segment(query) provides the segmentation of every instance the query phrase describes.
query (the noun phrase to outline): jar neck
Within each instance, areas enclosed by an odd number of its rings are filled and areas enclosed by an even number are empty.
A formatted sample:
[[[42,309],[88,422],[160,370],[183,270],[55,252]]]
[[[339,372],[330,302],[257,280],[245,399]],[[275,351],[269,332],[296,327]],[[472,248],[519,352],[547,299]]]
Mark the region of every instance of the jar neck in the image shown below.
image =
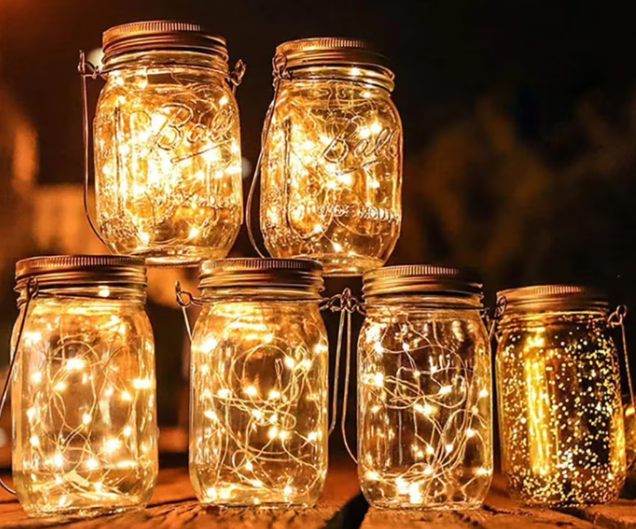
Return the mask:
[[[604,309],[594,309],[584,310],[581,309],[577,310],[557,310],[535,311],[519,311],[504,313],[498,325],[499,330],[506,330],[521,327],[536,327],[565,322],[563,321],[596,322],[606,324],[609,311]]]
[[[215,54],[211,54],[181,50],[163,50],[161,51],[151,51],[124,53],[110,59],[103,65],[102,72],[107,74],[111,74],[118,71],[123,72],[137,71],[141,69],[171,67],[198,68],[216,72],[220,75],[224,76],[228,74],[228,63],[223,59]]]
[[[394,88],[393,74],[387,69],[379,66],[375,67],[370,66],[364,67],[356,66],[334,65],[313,65],[309,66],[297,66],[286,70],[290,77],[286,82],[292,82],[296,80],[331,81],[341,81],[359,83],[374,88],[382,88],[391,93]]]
[[[313,302],[318,303],[323,300],[318,291],[313,289],[286,288],[282,287],[268,286],[267,288],[227,287],[229,288],[202,288],[201,291],[203,302],[210,301],[224,301],[228,302],[249,301]]]
[[[400,307],[406,305],[410,308],[432,310],[470,310],[479,311],[483,309],[480,294],[457,296],[449,295],[429,295],[420,293],[418,294],[402,294],[371,296],[364,297],[368,309],[381,308]]]
[[[145,288],[141,285],[127,285],[89,284],[79,285],[53,285],[39,286],[33,299],[37,300],[42,299],[51,299],[87,301],[103,301],[107,300],[118,301],[129,301],[144,304],[146,299],[146,293]],[[15,288],[19,295],[17,302],[19,308],[27,302],[27,292],[26,288]]]

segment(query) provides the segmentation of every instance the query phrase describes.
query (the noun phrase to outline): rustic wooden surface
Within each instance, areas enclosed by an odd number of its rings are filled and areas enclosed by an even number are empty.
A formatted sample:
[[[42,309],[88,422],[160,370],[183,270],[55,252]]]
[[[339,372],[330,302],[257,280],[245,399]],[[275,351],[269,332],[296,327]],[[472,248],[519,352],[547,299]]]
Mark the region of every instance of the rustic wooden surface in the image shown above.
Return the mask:
[[[331,465],[322,499],[315,508],[286,510],[248,509],[205,510],[196,501],[185,468],[163,469],[153,497],[146,511],[83,520],[61,519],[28,519],[15,499],[3,491],[0,495],[0,528],[46,528],[64,525],[70,529],[99,529],[109,526],[166,529],[185,527],[215,529],[347,529],[351,528],[372,529],[458,529],[479,528],[486,529],[557,528],[584,529],[598,527],[609,529],[636,528],[636,501],[622,500],[610,505],[563,511],[523,507],[509,497],[505,491],[505,480],[499,476],[495,478],[489,495],[482,509],[464,512],[389,511],[369,508],[359,491],[355,466],[349,460],[337,460]]]

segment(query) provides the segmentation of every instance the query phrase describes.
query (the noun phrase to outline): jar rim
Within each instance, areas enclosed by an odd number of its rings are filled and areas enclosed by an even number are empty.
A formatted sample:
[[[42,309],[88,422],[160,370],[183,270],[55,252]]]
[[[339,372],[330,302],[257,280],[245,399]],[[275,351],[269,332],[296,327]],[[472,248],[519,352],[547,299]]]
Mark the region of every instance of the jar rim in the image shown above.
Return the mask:
[[[147,287],[147,279],[145,263],[143,259],[118,255],[52,255],[34,257],[20,260],[16,264],[15,278],[16,282],[15,290],[23,290],[31,279],[36,279],[38,286],[48,288],[84,285],[113,285],[139,287]]]
[[[256,290],[262,292],[284,290],[305,292],[313,297],[319,298],[324,286],[322,266],[318,261],[307,259],[249,258],[230,258],[226,259],[204,261],[200,267],[199,278],[199,289],[241,289]]]
[[[128,23],[112,27],[104,32],[102,42],[104,55],[103,62],[105,66],[115,58],[128,53],[169,50],[177,50],[197,52],[215,56],[227,66],[229,58],[226,39],[222,36],[211,34],[198,24],[169,20],[153,20]]]
[[[497,292],[497,304],[505,307],[503,315],[533,312],[556,311],[606,311],[609,307],[609,301],[605,295],[596,289],[586,286],[563,284],[542,284],[508,289]]]
[[[476,276],[460,269],[442,266],[421,264],[413,264],[384,267],[368,271],[363,274],[363,293],[365,298],[381,296],[410,295],[416,294],[432,296],[466,298],[477,297],[481,303],[483,295],[483,288]]]

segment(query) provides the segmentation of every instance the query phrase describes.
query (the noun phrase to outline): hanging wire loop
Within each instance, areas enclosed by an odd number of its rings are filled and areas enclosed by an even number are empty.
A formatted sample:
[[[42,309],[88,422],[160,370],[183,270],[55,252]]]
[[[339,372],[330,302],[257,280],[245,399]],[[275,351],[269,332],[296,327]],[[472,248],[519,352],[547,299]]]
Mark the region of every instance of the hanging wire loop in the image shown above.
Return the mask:
[[[321,310],[328,310],[332,312],[340,312],[340,316],[336,352],[332,398],[332,414],[329,429],[329,436],[335,430],[337,422],[337,409],[341,354],[346,322],[346,345],[345,376],[343,392],[343,399],[340,424],[344,444],[349,455],[357,464],[357,460],[350,447],[346,433],[346,422],[349,386],[351,369],[352,345],[352,315],[356,313],[365,314],[364,305],[354,296],[348,287],[343,292],[330,297],[321,304]]]
[[[26,322],[31,301],[38,295],[39,290],[37,280],[33,277],[28,280],[26,287],[26,299],[15,342],[15,347],[12,353],[7,375],[4,384],[0,401],[0,418],[2,415],[13,376],[14,368],[18,361],[21,350],[20,346],[23,333]],[[17,492],[11,488],[0,478],[0,486],[14,496]]]
[[[241,83],[243,78],[246,71],[246,65],[243,60],[238,60],[235,65],[232,71],[227,74],[226,79],[227,82],[231,88],[233,93],[236,93],[237,88]]]
[[[88,199],[91,175],[90,156],[91,137],[89,112],[88,107],[88,94],[87,79],[95,80],[100,76],[101,72],[99,68],[86,59],[84,51],[79,51],[79,58],[78,71],[80,75],[82,106],[83,136],[84,158],[84,179],[83,202],[84,210],[86,218],[92,230],[101,242],[108,248],[108,246],[98,229],[91,216],[88,203]]]
[[[193,295],[188,291],[183,290],[181,287],[180,281],[175,281],[175,294],[177,303],[181,308],[187,332],[190,342],[192,342],[192,331],[188,316],[187,309],[193,305],[201,306],[201,300]]]
[[[287,68],[287,57],[283,54],[277,54],[272,61],[273,67],[273,79],[274,92],[272,101],[266,113],[265,122],[261,139],[261,146],[251,182],[246,204],[245,217],[249,240],[252,246],[261,258],[267,257],[268,253],[267,250],[262,250],[257,244],[252,223],[252,208],[256,186],[260,178],[264,153],[273,119],[273,115],[278,99],[281,80],[291,80],[291,74]]]
[[[498,299],[494,307],[485,309],[483,310],[482,315],[484,322],[488,331],[488,337],[490,343],[494,337],[497,337],[496,332],[498,323],[501,319],[507,308],[507,300],[504,296],[498,297]]]

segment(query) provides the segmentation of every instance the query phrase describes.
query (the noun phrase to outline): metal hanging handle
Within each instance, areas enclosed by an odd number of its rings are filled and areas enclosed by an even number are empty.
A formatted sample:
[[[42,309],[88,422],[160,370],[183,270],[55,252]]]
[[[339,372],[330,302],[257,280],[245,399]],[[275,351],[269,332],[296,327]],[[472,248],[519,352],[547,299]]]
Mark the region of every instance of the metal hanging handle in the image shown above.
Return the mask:
[[[94,80],[101,74],[99,68],[86,59],[84,52],[80,50],[79,57],[78,71],[80,76],[82,103],[83,136],[84,158],[84,179],[83,202],[84,210],[86,218],[93,232],[104,245],[110,250],[110,248],[102,236],[91,216],[88,204],[88,199],[91,171],[90,160],[91,131],[88,104],[88,95],[87,78]]]
[[[18,360],[20,349],[21,341],[29,309],[30,303],[38,294],[38,284],[36,279],[32,277],[27,283],[26,290],[26,300],[16,339],[15,346],[11,358],[6,379],[4,384],[0,401],[0,418],[2,415],[12,380],[14,368]],[[16,495],[16,491],[7,485],[1,477],[0,479],[0,485],[4,490],[13,495]]]
[[[226,81],[232,90],[233,94],[235,94],[238,87],[241,83],[245,73],[246,69],[246,64],[242,60],[238,60],[235,65],[232,71],[228,73],[226,77]]]
[[[256,241],[252,225],[252,206],[257,183],[260,179],[261,169],[263,161],[265,147],[267,143],[276,104],[278,99],[281,80],[290,80],[291,75],[287,68],[287,59],[285,55],[281,53],[275,56],[273,60],[274,93],[272,101],[269,106],[266,114],[264,127],[261,139],[261,146],[251,182],[246,204],[245,217],[249,240],[252,246],[261,258],[267,258],[268,254],[267,250],[261,250]]]
[[[329,428],[329,436],[334,432],[337,422],[337,403],[339,386],[340,364],[344,332],[346,322],[346,337],[345,378],[344,383],[340,425],[344,444],[349,455],[357,465],[357,460],[350,446],[346,432],[346,423],[351,367],[352,348],[351,344],[352,336],[352,315],[357,312],[361,314],[365,313],[364,306],[351,292],[348,287],[340,294],[336,294],[330,298],[321,306],[321,310],[329,310],[333,312],[340,312],[340,316],[334,373],[334,380],[332,392],[332,416]]]
[[[175,290],[176,300],[182,311],[187,333],[190,343],[192,342],[193,335],[187,312],[188,308],[193,305],[200,305],[200,300],[194,296],[188,291],[182,290],[180,281],[175,281]]]
[[[624,305],[620,305],[609,315],[607,322],[610,327],[621,327],[622,346],[629,393],[632,409],[636,409],[636,404],[629,362],[626,335],[626,331],[624,321],[628,313],[628,308]]]
[[[495,306],[490,309],[485,309],[482,314],[488,333],[488,338],[490,344],[493,338],[498,338],[496,332],[498,323],[505,312],[507,307],[507,300],[503,295],[497,299]]]

